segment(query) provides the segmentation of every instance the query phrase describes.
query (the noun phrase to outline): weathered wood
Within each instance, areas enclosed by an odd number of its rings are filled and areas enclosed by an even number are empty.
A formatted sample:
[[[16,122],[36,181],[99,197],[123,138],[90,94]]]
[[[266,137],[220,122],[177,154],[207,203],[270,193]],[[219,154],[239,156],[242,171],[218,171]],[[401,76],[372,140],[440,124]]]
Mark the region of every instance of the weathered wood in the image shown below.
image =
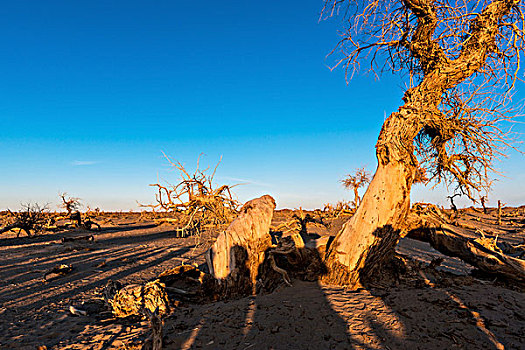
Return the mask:
[[[407,220],[407,236],[411,238],[427,242],[435,249],[446,255],[459,258],[484,272],[502,276],[508,279],[525,282],[525,260],[520,259],[504,254],[501,250],[496,247],[495,242],[487,242],[487,239],[474,239],[468,238],[459,232],[460,228],[443,221],[439,215],[440,211],[434,206],[422,212],[411,212]]]
[[[63,237],[62,239],[62,243],[80,241],[94,241],[95,239],[96,238],[92,235],[84,235],[86,236],[72,237]]]
[[[211,274],[221,284],[226,281],[229,288],[246,290],[250,289],[254,292],[259,267],[263,262],[266,250],[271,246],[271,238],[269,234],[270,225],[275,207],[275,201],[271,196],[267,195],[249,201],[241,208],[239,216],[232,222],[226,230],[219,235],[216,241],[206,254],[207,263]]]
[[[369,276],[390,257],[398,240],[400,231],[397,226],[405,216],[409,208],[409,200],[410,188],[415,172],[415,167],[401,162],[391,162],[385,165],[380,164],[358,209],[353,217],[345,224],[328,249],[325,259],[328,273],[321,278],[324,282],[342,285],[352,288],[360,288],[362,280]]]
[[[493,250],[474,240],[466,238],[455,232],[454,226],[448,225],[443,225],[438,228],[420,228],[409,232],[408,237],[428,242],[435,249],[446,255],[459,258],[486,273],[500,275],[508,279],[525,282],[525,260],[518,259]]]
[[[169,312],[170,308],[169,300],[165,289],[165,285],[158,280],[154,280],[143,285],[133,284],[127,286],[117,291],[113,298],[109,300],[112,307],[114,316],[122,318],[134,315],[144,315],[145,309],[160,316],[165,315]]]
[[[485,118],[480,116],[503,116],[507,113],[504,108],[484,106],[470,106],[479,92],[476,79],[469,79],[484,73],[488,79],[504,76],[513,82],[513,66],[504,59],[515,57],[498,54],[510,49],[505,45],[514,41],[505,38],[506,32],[522,37],[522,30],[514,24],[514,13],[519,13],[518,1],[490,1],[478,6],[472,14],[466,2],[458,2],[450,8],[459,7],[460,12],[465,9],[465,16],[448,16],[443,6],[426,1],[402,1],[396,11],[392,11],[391,2],[373,1],[368,5],[356,10],[352,1],[326,0],[333,13],[345,13],[345,22],[350,23],[339,45],[345,57],[336,63],[348,67],[359,67],[361,56],[372,52],[372,71],[375,59],[390,57],[390,66],[407,68],[414,79],[402,98],[405,103],[385,120],[375,148],[379,166],[354,216],[349,220],[328,249],[325,262],[329,273],[322,278],[327,282],[356,288],[391,256],[409,208],[411,187],[421,166],[429,171],[429,178],[442,182],[455,181],[460,191],[473,200],[473,194],[486,188],[490,183],[487,170],[493,169],[493,160],[497,158],[498,142],[507,143],[506,134],[498,129],[498,118]],[[452,38],[461,43],[453,47],[459,51],[452,53],[448,44]],[[466,99],[463,92],[465,87],[478,91]],[[488,57],[501,57],[502,62],[489,61]],[[516,28],[516,32],[504,30],[508,27]],[[522,46],[511,44],[518,52]],[[399,29],[402,21],[407,28]],[[515,60],[514,68],[520,67]]]
[[[498,204],[497,219],[497,225],[501,225],[502,209],[501,211],[502,207],[502,204],[500,200],[498,200]]]

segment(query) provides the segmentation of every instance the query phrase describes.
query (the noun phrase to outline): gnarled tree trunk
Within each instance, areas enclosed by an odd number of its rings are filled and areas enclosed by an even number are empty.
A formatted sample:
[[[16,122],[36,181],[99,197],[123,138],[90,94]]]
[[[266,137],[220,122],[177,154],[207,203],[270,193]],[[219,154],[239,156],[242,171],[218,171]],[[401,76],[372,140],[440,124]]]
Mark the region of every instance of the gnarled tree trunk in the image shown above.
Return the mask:
[[[330,246],[325,262],[328,272],[322,279],[326,282],[358,288],[361,284],[361,280],[369,275],[389,257],[398,241],[400,228],[399,224],[407,214],[410,207],[410,191],[415,175],[417,167],[413,152],[413,140],[419,131],[420,127],[417,116],[410,106],[406,105],[387,119],[381,132],[377,146],[378,168],[355,214],[343,227]]]
[[[504,42],[495,40],[502,36],[502,21],[521,2],[517,0],[499,0],[483,3],[483,9],[473,18],[447,18],[438,4],[431,0],[414,1],[407,0],[400,2],[406,11],[397,13],[390,19],[391,11],[400,5],[387,2],[373,1],[359,13],[360,2],[327,1],[336,9],[341,2],[353,10],[348,12],[360,17],[361,21],[348,21],[356,24],[357,28],[346,31],[340,45],[346,57],[343,61],[349,65],[354,64],[363,52],[373,52],[374,61],[377,53],[385,51],[390,54],[392,66],[400,65],[409,69],[420,82],[417,86],[407,90],[403,99],[405,104],[385,121],[377,145],[378,168],[355,214],[336,237],[328,251],[326,262],[328,273],[323,279],[327,282],[356,287],[388,258],[398,239],[400,228],[409,208],[410,191],[418,164],[414,154],[414,142],[420,132],[429,137],[429,144],[424,150],[426,156],[435,158],[435,173],[449,172],[463,188],[480,188],[478,177],[483,179],[483,169],[490,168],[494,134],[483,129],[492,125],[473,115],[461,93],[453,90],[486,67],[489,56],[500,52],[496,44]],[[445,34],[457,39],[459,44],[456,54],[450,54],[450,47],[441,47],[452,39]],[[460,137],[458,143],[464,145],[460,154],[454,151],[453,139]],[[460,21],[450,28],[452,32],[443,31],[443,26],[447,26],[448,21]],[[488,67],[487,72],[497,77],[496,68]],[[403,21],[406,28],[397,30]],[[471,119],[461,117],[466,112]],[[397,62],[393,57],[399,58],[402,62]],[[346,42],[351,47],[347,52]],[[517,36],[522,36],[519,29]]]

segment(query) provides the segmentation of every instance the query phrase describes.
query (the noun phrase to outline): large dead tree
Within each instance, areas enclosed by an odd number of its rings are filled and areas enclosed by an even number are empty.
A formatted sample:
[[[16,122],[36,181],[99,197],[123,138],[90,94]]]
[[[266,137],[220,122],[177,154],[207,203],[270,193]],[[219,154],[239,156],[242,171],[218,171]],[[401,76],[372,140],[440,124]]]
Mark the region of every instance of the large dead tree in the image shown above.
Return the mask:
[[[501,154],[501,146],[509,144],[509,135],[501,131],[501,122],[512,118],[512,110],[508,107],[510,93],[515,83],[523,49],[523,4],[518,0],[482,0],[473,2],[458,0],[327,0],[323,12],[325,16],[342,14],[346,27],[336,51],[340,50],[343,56],[336,65],[344,65],[349,78],[361,63],[366,63],[375,72],[384,70],[403,71],[408,74],[410,84],[403,97],[404,104],[385,120],[376,145],[377,169],[356,213],[346,224],[330,246],[326,260],[328,270],[324,281],[355,287],[390,257],[410,206],[410,191],[419,167],[426,169],[429,179],[456,186],[456,190],[472,199],[476,193],[490,186],[489,175],[495,157]]]

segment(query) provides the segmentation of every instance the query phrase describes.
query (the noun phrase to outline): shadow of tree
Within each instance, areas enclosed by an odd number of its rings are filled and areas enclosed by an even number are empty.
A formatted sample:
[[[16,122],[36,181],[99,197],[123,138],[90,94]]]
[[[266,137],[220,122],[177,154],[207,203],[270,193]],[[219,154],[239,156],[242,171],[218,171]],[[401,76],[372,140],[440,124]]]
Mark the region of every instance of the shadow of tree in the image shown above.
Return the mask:
[[[475,348],[498,349],[502,347],[518,349],[523,348],[525,323],[525,294],[487,282],[480,282],[470,277],[455,276],[421,266],[408,265],[403,268],[391,266],[375,271],[376,281],[357,291],[348,291],[343,288],[297,279],[307,274],[295,274],[292,287],[286,287],[281,283],[273,293],[226,300],[200,305],[196,304],[179,307],[165,323],[165,344],[167,349],[389,349],[434,349]],[[179,258],[191,249],[190,241],[181,239],[171,240],[169,231],[154,232],[150,229],[146,232],[139,231],[131,237],[101,236],[96,249],[66,252],[53,261],[53,253],[36,262],[36,268],[47,268],[59,262],[80,266],[74,273],[45,283],[38,281],[26,270],[30,264],[22,256],[11,261],[12,269],[19,265],[19,270],[0,269],[0,278],[20,284],[0,289],[0,306],[8,307],[1,319],[17,319],[18,315],[31,314],[61,300],[72,302],[80,295],[91,293],[109,280],[148,279],[155,274],[141,275],[142,271],[180,264]],[[0,326],[0,341],[21,333],[32,334],[42,337],[54,328],[26,329],[23,324],[12,325],[5,323]],[[49,347],[56,346],[74,334],[60,334],[44,343]],[[121,327],[118,334],[102,342],[106,348],[112,348],[124,334]],[[293,263],[281,257],[277,260],[278,266],[292,270]],[[91,318],[77,320],[77,327],[86,327],[96,321]],[[139,248],[144,243],[154,245],[150,248]],[[276,273],[273,277],[279,282],[283,277]],[[99,263],[106,260],[105,266],[97,267]],[[39,252],[28,254],[37,257]]]
[[[85,241],[62,244],[55,241],[64,235],[44,235],[36,239],[27,240],[28,244],[20,245],[20,240],[12,241],[13,246],[4,245],[0,251],[7,263],[0,268],[0,335],[0,348],[32,348],[44,344],[49,348],[78,336],[80,331],[92,323],[110,330],[112,325],[102,326],[98,325],[98,320],[103,316],[96,313],[84,318],[70,317],[68,311],[69,305],[77,305],[85,300],[91,300],[102,287],[110,280],[119,280],[125,283],[147,281],[165,269],[181,263],[194,247],[191,240],[174,238],[171,231],[161,228],[152,228],[124,231],[126,236],[103,232],[96,236],[95,242]],[[44,280],[43,272],[59,264],[71,264],[75,269],[66,275]],[[112,340],[107,337],[99,337],[106,348],[113,348],[113,340],[123,338],[126,332],[124,327]],[[70,323],[71,332],[63,332],[63,322]],[[69,235],[81,235],[83,232],[70,232]]]
[[[503,287],[477,281],[470,277],[452,275],[421,264],[411,263],[401,267],[395,258],[381,268],[373,271],[375,283],[365,283],[365,287],[356,291],[348,291],[343,288],[294,279],[292,287],[279,286],[275,292],[176,310],[174,321],[168,320],[166,326],[166,348],[175,349],[413,349],[444,349],[481,348],[485,349],[522,348],[525,338],[522,331],[525,327],[525,319],[515,314],[525,312],[525,296],[521,293]],[[506,300],[508,305],[498,302]],[[365,271],[369,277],[371,271]]]

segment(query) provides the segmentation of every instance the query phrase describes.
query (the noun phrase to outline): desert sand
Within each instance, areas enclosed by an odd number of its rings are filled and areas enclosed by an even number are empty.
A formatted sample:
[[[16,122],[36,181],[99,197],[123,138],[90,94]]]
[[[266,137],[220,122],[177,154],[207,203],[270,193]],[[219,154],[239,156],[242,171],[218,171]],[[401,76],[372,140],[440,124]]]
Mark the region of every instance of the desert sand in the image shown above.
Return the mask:
[[[315,282],[292,280],[292,288],[283,284],[272,293],[202,304],[181,302],[164,321],[164,348],[171,349],[507,349],[525,349],[525,297],[523,286],[477,273],[473,267],[456,258],[449,258],[432,249],[428,244],[403,238],[396,249],[406,263],[403,271],[393,279],[385,275],[384,282],[354,291]],[[0,349],[138,349],[149,345],[151,330],[147,320],[136,318],[116,319],[102,299],[102,290],[109,280],[124,284],[140,284],[155,278],[161,272],[182,263],[204,265],[204,253],[211,245],[218,232],[208,231],[197,237],[176,238],[174,227],[168,224],[156,225],[153,221],[140,219],[139,213],[105,213],[94,219],[103,227],[100,232],[74,229],[53,233],[46,233],[33,238],[22,236],[17,238],[14,232],[4,233],[0,238]],[[505,217],[501,226],[496,226],[494,212],[486,214],[471,210],[462,210],[461,221],[471,225],[482,225],[485,231],[498,234],[498,242],[519,243],[525,239],[525,211],[506,207],[504,213],[520,213]],[[312,239],[337,233],[345,219],[333,219],[330,228],[308,225],[308,236]],[[63,275],[45,273],[60,264],[71,265],[72,271]],[[285,221],[291,211],[275,211],[274,224]],[[93,234],[93,240],[62,242],[63,237],[78,237]],[[73,315],[70,306],[86,311],[87,315]],[[439,256],[445,260],[437,267],[428,264]]]

